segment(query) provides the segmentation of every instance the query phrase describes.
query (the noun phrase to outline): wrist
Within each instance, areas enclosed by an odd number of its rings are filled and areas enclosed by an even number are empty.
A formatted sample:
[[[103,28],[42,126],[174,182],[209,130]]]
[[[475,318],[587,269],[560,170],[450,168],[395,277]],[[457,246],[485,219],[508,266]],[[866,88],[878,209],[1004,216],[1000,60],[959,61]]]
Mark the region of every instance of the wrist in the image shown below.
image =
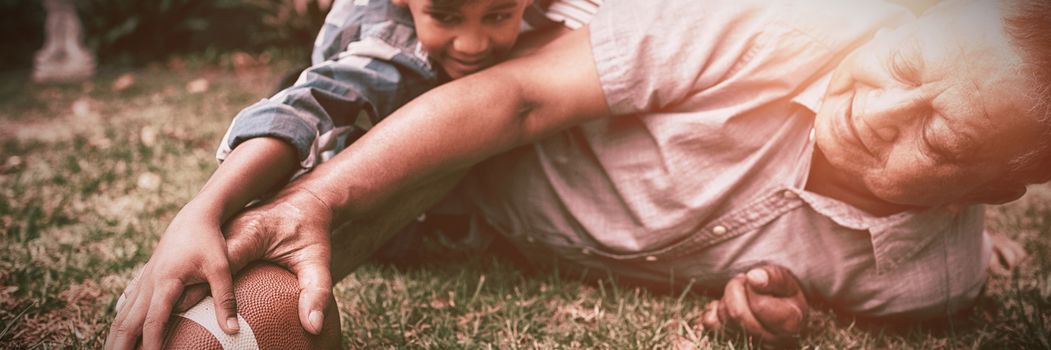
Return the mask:
[[[334,196],[330,193],[316,189],[313,189],[307,186],[297,186],[290,189],[293,193],[297,193],[314,203],[320,208],[317,209],[324,212],[332,222],[333,228],[342,222],[337,214],[339,212],[333,204],[337,202]]]
[[[177,216],[180,217],[191,217],[195,220],[202,220],[210,222],[214,222],[218,224],[222,222],[224,217],[223,212],[223,205],[216,201],[203,199],[199,197],[197,197],[188,202],[180,211]]]

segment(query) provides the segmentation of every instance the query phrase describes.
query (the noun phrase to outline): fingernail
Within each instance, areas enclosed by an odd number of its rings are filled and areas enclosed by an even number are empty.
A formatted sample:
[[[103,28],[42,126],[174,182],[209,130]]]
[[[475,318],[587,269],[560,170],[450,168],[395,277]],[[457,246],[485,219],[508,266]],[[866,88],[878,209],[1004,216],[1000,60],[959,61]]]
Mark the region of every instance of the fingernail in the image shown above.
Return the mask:
[[[309,322],[314,331],[313,333],[317,334],[320,333],[322,326],[323,316],[321,312],[316,309],[309,314],[308,319]]]
[[[764,286],[768,283],[769,277],[765,270],[761,269],[753,269],[748,272],[747,276],[752,283],[758,286]]]
[[[237,318],[233,317],[229,317],[227,321],[227,327],[231,330],[235,332],[239,332],[239,324]]]
[[[119,312],[126,301],[126,297],[125,294],[121,294],[117,302],[116,301],[115,310]]]

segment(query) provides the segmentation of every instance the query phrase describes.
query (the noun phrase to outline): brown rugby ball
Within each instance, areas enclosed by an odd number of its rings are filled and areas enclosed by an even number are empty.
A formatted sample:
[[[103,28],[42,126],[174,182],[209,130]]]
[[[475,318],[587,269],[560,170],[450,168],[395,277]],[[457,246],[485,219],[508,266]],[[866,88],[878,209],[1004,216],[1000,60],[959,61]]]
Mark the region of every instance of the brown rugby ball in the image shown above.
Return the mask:
[[[337,349],[342,348],[339,315],[335,300],[331,299],[325,313],[323,329],[321,335],[312,335],[302,328],[298,315],[299,288],[297,278],[289,271],[271,263],[254,263],[245,268],[234,280],[238,315],[243,319],[240,332],[233,337],[227,336],[217,327],[212,299],[208,297],[186,312],[172,316],[167,327],[164,349],[212,349],[216,350],[247,349],[272,349],[283,350],[306,349]],[[204,323],[211,323],[212,332]]]

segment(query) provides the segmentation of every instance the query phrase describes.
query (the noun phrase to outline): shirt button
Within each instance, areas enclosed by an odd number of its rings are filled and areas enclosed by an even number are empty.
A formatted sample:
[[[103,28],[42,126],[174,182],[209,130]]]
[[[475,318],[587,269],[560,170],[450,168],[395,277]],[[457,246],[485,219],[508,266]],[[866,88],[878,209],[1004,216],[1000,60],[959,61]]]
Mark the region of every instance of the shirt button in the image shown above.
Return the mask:
[[[584,248],[580,250],[583,255],[589,255],[591,254],[591,250],[588,248]]]
[[[531,236],[527,236],[526,239],[527,242],[533,244],[531,243],[535,243],[535,238]]]
[[[726,233],[727,232],[727,228],[721,225],[718,225],[712,228],[712,232],[717,235],[721,235]]]
[[[646,261],[651,262],[657,261],[657,257],[655,256],[646,256],[645,259]]]
[[[426,221],[426,213],[421,213],[416,219],[417,222],[422,222]]]
[[[791,191],[792,190],[785,190],[783,193],[783,197],[789,199],[794,199],[798,197],[796,193]]]

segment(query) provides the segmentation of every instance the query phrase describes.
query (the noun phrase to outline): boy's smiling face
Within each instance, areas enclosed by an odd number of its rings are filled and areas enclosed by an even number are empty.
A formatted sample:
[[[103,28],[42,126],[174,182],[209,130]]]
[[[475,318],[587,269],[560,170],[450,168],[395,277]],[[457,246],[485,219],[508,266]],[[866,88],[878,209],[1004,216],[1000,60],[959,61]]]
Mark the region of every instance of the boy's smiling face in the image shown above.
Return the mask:
[[[457,79],[490,66],[504,59],[517,40],[523,13],[532,0],[392,0],[396,5],[406,7],[410,10],[413,16],[419,41],[434,62],[441,66],[451,78]]]

